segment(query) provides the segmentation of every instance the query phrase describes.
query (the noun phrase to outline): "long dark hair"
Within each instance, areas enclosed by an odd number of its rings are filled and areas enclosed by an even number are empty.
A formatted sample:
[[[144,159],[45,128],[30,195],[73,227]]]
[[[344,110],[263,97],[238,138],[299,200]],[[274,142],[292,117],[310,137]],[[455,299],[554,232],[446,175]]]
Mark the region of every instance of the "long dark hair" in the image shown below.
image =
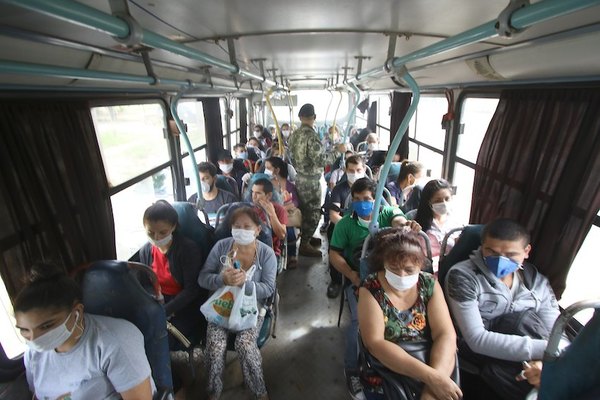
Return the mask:
[[[287,179],[288,177],[288,167],[286,162],[285,164],[285,161],[278,157],[270,157],[266,159],[266,162],[269,162],[273,167],[274,168],[278,168],[279,170],[278,176],[281,178]]]
[[[49,309],[70,311],[76,303],[82,302],[82,291],[78,284],[66,274],[66,271],[52,264],[39,263],[32,266],[28,279],[28,283],[18,294],[14,302],[14,312],[26,312],[35,308],[42,309]]]
[[[442,179],[436,179],[428,182],[423,189],[421,193],[421,197],[418,209],[415,217],[415,221],[420,224],[423,231],[428,231],[431,227],[433,219],[433,211],[430,202],[436,192],[443,189],[447,189],[451,190],[451,186],[450,183]]]

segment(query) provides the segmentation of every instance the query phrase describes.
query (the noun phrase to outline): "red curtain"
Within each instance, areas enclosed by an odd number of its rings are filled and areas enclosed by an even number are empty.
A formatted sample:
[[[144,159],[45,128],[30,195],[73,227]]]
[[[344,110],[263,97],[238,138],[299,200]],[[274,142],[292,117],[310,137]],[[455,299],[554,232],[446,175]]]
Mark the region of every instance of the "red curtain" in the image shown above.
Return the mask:
[[[600,207],[600,96],[600,89],[586,89],[510,90],[502,93],[497,109],[490,123],[477,159],[470,221],[474,223],[486,223],[498,217],[510,217],[522,223],[532,234],[532,249],[531,259],[549,279],[557,295],[562,295],[569,268],[589,230]]]

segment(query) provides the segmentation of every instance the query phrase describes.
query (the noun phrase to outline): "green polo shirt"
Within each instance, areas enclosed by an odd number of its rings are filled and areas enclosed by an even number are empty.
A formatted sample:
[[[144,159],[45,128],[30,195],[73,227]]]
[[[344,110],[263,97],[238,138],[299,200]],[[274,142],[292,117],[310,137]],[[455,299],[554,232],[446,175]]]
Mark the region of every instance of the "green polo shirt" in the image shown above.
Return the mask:
[[[330,244],[330,249],[342,253],[346,261],[355,271],[359,271],[359,266],[356,262],[358,258],[353,261],[353,256],[357,250],[361,249],[364,241],[369,233],[368,228],[360,224],[355,212],[344,216],[335,226]],[[398,207],[385,206],[381,210],[378,216],[378,223],[380,228],[391,227],[394,218],[400,216],[404,216],[403,212]]]

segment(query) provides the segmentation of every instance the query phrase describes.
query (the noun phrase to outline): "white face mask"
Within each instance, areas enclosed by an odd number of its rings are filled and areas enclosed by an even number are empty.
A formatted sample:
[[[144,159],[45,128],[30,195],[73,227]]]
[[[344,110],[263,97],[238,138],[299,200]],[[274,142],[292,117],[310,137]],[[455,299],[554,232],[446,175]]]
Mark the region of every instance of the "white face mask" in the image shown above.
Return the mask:
[[[62,324],[48,331],[41,336],[32,340],[26,342],[29,348],[38,352],[47,351],[51,351],[65,343],[70,337],[74,331],[79,319],[80,312],[76,310],[76,319],[72,329],[70,330],[65,326],[72,313],[70,313]]]
[[[240,152],[238,156],[238,158],[243,159],[244,159],[244,160],[248,158],[248,156],[247,152]]]
[[[154,246],[158,247],[162,247],[166,246],[171,242],[172,238],[172,233],[170,233],[170,234],[161,239],[155,240],[151,238],[149,238],[149,240]]]
[[[207,193],[211,191],[211,185],[203,181],[201,183],[201,188],[203,193]]]
[[[274,176],[273,175],[273,171],[265,168],[264,173],[270,177]]]
[[[282,135],[287,138],[290,134],[290,131],[288,130],[282,130]]]
[[[416,285],[418,281],[419,273],[412,275],[404,276],[400,276],[386,269],[385,272],[385,277],[388,283],[395,289],[399,291],[404,291],[409,289]]]
[[[348,173],[346,174],[348,183],[351,185],[357,180],[362,178],[366,176],[365,175],[364,173],[354,173],[356,174],[350,173]]]
[[[219,168],[220,168],[222,172],[226,173],[226,174],[231,172],[233,169],[233,163],[219,163]]]
[[[252,243],[255,239],[255,231],[253,230],[248,230],[242,229],[232,228],[232,236],[235,242],[241,245],[247,245]]]
[[[260,131],[254,131],[253,134],[255,138],[260,138],[262,134]]]
[[[438,215],[445,215],[450,213],[451,209],[451,207],[450,202],[441,202],[439,203],[435,203],[431,205],[431,207],[434,213]]]

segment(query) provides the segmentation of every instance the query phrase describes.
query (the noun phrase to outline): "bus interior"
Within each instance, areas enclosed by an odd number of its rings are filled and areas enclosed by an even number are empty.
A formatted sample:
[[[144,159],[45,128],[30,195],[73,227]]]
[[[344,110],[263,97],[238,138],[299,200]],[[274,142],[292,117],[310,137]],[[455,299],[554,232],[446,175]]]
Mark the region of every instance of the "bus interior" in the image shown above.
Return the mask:
[[[273,127],[279,140],[283,122],[298,128],[298,109],[307,102],[316,106],[316,131],[324,137],[329,127],[336,125],[345,141],[357,129],[368,128],[378,136],[379,149],[388,151],[379,179],[385,181],[393,155],[425,164],[428,179],[444,178],[454,186],[454,216],[464,224],[485,223],[500,215],[517,219],[533,234],[532,260],[549,279],[563,309],[580,300],[598,298],[599,272],[596,249],[600,237],[600,0],[486,0],[357,1],[181,0],[0,0],[0,250],[2,345],[7,355],[18,357],[24,348],[14,327],[11,302],[21,287],[29,265],[36,260],[58,260],[69,269],[100,259],[128,260],[147,239],[141,220],[144,209],[156,200],[183,201],[201,190],[196,164],[208,160],[216,164],[219,151],[251,139],[254,125]],[[345,310],[339,324],[340,300],[327,298],[328,260],[299,257],[297,269],[285,271],[276,278],[280,299],[277,334],[261,351],[270,399],[348,399],[343,372],[344,327],[350,322]],[[196,352],[192,374],[185,354],[173,355],[173,369],[183,375],[185,385],[177,399],[205,398],[201,350]],[[247,398],[234,354],[228,354],[224,399]],[[593,315],[590,309],[578,313],[567,330],[574,336]],[[317,230],[324,256],[327,252],[327,238]],[[376,204],[383,195],[383,182],[378,187]]]

